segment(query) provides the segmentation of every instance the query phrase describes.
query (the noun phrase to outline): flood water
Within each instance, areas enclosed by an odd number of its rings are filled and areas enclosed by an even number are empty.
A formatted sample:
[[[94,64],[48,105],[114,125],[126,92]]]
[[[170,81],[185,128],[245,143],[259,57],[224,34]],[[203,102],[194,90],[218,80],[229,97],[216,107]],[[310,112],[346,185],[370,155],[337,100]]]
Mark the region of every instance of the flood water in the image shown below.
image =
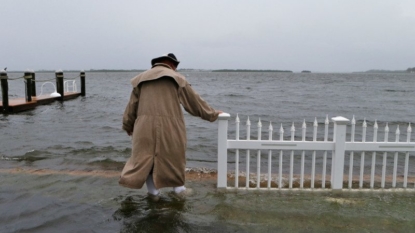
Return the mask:
[[[33,110],[16,114],[0,116],[0,232],[271,232],[411,232],[415,225],[415,192],[391,192],[387,191],[334,193],[325,191],[233,192],[223,193],[215,189],[216,178],[200,179],[198,175],[187,178],[187,187],[194,189],[194,194],[185,200],[178,200],[170,195],[170,189],[165,189],[159,203],[148,200],[145,188],[141,190],[126,189],[118,185],[118,176],[125,162],[131,154],[130,139],[121,129],[121,118],[131,90],[129,80],[137,73],[131,72],[86,72],[87,95],[73,100],[40,106]],[[238,113],[243,123],[249,115],[253,125],[252,132],[256,134],[255,124],[260,118],[266,128],[271,120],[277,129],[282,124],[288,138],[290,125],[294,122],[297,129],[295,138],[301,138],[301,125],[304,119],[310,129],[306,137],[311,137],[312,124],[316,116],[320,126],[326,117],[343,116],[350,119],[355,115],[358,126],[366,118],[368,125],[367,141],[374,139],[372,128],[376,118],[380,131],[388,123],[390,130],[390,141],[394,140],[397,126],[401,129],[401,141],[406,140],[406,125],[415,120],[415,90],[413,84],[414,74],[312,74],[183,72],[196,91],[215,108],[228,112],[234,117]],[[204,122],[185,113],[188,136],[187,164],[188,168],[203,169],[214,172],[216,165],[217,123]],[[23,80],[9,81],[9,97],[15,98],[24,96]],[[46,80],[54,77],[54,73],[36,73],[36,80]],[[230,120],[229,138],[235,136],[235,122]],[[356,141],[362,140],[361,130],[356,130]],[[76,77],[78,73],[65,73],[65,78]],[[19,77],[22,73],[8,73],[10,78]],[[322,140],[324,134],[319,131],[318,140]],[[378,136],[379,141],[383,140],[383,133]],[[413,169],[409,177],[415,177]],[[247,136],[241,131],[241,138]]]

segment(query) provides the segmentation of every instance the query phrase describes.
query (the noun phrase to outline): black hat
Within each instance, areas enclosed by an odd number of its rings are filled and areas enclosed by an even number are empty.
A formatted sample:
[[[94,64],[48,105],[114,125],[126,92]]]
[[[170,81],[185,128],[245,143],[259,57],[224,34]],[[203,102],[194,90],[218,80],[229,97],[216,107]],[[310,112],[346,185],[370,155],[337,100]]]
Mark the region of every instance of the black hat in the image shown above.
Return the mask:
[[[176,67],[177,67],[180,62],[173,53],[167,53],[169,54],[165,54],[159,57],[155,58],[151,60],[151,64],[153,67],[155,63],[157,63],[166,58],[169,59],[175,63]]]

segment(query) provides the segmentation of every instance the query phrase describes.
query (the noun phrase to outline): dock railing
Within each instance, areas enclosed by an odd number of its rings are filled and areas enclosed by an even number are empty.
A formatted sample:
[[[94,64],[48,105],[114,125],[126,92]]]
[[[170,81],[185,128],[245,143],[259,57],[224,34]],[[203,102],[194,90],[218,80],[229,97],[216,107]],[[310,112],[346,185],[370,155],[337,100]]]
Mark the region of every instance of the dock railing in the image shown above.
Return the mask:
[[[399,138],[400,134],[399,125],[396,129],[395,141],[391,142],[388,141],[389,128],[386,122],[384,141],[377,142],[378,126],[375,120],[373,127],[373,142],[366,142],[366,132],[367,124],[365,119],[362,125],[362,142],[355,142],[355,133],[356,121],[354,116],[351,123],[350,141],[346,141],[346,130],[350,120],[340,116],[331,118],[333,125],[333,136],[331,142],[328,137],[330,123],[327,115],[324,124],[324,140],[317,141],[317,118],[313,124],[313,140],[306,141],[306,123],[303,121],[301,140],[295,140],[295,131],[294,122],[290,130],[291,134],[290,140],[284,140],[284,128],[280,127],[278,140],[273,140],[273,127],[270,121],[268,140],[261,139],[262,131],[262,124],[260,119],[258,123],[258,135],[256,140],[251,140],[251,124],[248,116],[246,124],[246,140],[241,140],[239,136],[240,119],[236,116],[236,139],[228,139],[228,122],[230,115],[224,112],[219,116],[218,141],[218,162],[217,187],[221,189],[246,189],[251,190],[266,189],[271,190],[294,189],[294,166],[295,156],[301,156],[300,166],[298,189],[329,189],[334,190],[351,189],[358,189],[381,190],[386,189],[386,166],[393,166],[393,173],[388,190],[414,190],[414,184],[408,185],[409,163],[410,156],[414,156],[415,148],[415,143],[411,141],[411,123],[407,127],[407,137],[405,142],[400,142]],[[234,186],[229,186],[228,162],[228,150],[234,150],[235,161],[234,176]],[[375,174],[377,153],[382,153],[382,166],[380,186],[375,187]],[[309,188],[305,188],[305,164],[306,152],[311,152],[311,162],[309,183]],[[358,177],[358,186],[353,173],[355,155],[360,152],[360,173]],[[267,171],[265,175],[261,173],[261,153],[264,149],[268,152]],[[365,153],[372,153],[370,176],[364,174]],[[256,176],[250,172],[251,150],[256,150]],[[321,176],[316,176],[316,158],[317,152],[321,154],[322,164]],[[398,154],[404,154],[404,165],[403,174],[398,174]],[[240,171],[240,151],[246,151],[245,160],[245,172]],[[327,166],[330,166],[327,152],[331,152],[331,165],[330,174],[326,174]],[[387,164],[388,153],[393,153],[393,165]],[[345,168],[345,156],[347,152],[349,156],[348,172]],[[245,186],[239,184],[239,177],[244,174]],[[289,152],[289,162],[283,160],[283,154]],[[256,187],[253,187],[250,177],[254,176],[256,180]],[[321,186],[316,187],[316,177],[320,177]],[[397,186],[397,178],[402,179],[401,188]],[[289,174],[283,174],[283,170],[289,166]],[[278,176],[273,169],[277,163],[278,167]],[[276,156],[272,157],[274,151],[280,152]],[[286,182],[284,176],[288,176],[288,186]],[[301,155],[295,153],[301,151]],[[415,171],[411,171],[413,175]]]

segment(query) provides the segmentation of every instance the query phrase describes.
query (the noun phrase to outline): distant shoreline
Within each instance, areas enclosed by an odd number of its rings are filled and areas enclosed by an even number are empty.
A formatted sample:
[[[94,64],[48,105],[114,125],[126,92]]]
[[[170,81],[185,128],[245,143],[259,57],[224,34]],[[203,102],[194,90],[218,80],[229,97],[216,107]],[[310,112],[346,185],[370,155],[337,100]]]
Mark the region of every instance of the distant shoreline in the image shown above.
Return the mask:
[[[289,70],[271,70],[267,69],[265,70],[257,69],[259,70],[253,69],[218,69],[214,70],[208,69],[190,69],[185,68],[181,69],[178,69],[178,72],[226,72],[230,73],[245,72],[254,72],[261,73],[259,72],[278,73],[351,73],[374,74],[378,73],[383,74],[406,74],[415,73],[415,71],[410,72],[407,70],[372,70],[362,71],[340,72],[313,72],[306,70],[296,72]],[[135,72],[140,73],[145,71],[145,69],[90,69],[88,70],[63,70],[63,72],[79,72],[84,71],[89,73],[108,72]],[[55,73],[57,70],[35,70],[34,73]],[[6,73],[23,73],[28,71],[11,70]]]
[[[287,70],[262,70],[242,69],[222,69],[218,70],[192,69],[178,69],[178,72],[279,72],[290,73],[294,73],[293,71]],[[142,69],[91,69],[89,70],[84,70],[82,71],[89,72],[142,72],[146,70]],[[57,71],[53,70],[37,70],[33,72],[48,73],[54,73]],[[80,70],[63,70],[63,72],[80,72]],[[7,73],[22,73],[26,71],[24,71],[7,71]]]
[[[212,70],[212,72],[280,72],[289,73],[293,73],[293,71],[289,70],[261,70],[245,69],[221,69],[217,70]]]
[[[411,73],[405,70],[367,70],[369,71],[365,71],[351,72],[354,73],[402,73],[400,74],[405,73]]]

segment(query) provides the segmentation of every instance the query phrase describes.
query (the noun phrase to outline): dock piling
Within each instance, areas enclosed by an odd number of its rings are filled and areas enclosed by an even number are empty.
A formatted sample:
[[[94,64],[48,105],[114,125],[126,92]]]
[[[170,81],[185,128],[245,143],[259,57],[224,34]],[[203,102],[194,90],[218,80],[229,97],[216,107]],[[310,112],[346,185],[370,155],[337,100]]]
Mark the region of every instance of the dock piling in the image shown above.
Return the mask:
[[[86,91],[85,76],[85,72],[83,71],[80,72],[81,88],[81,96],[85,96],[86,95]]]
[[[32,96],[36,96],[36,81],[35,76],[36,76],[34,71],[31,71],[32,79],[32,88],[31,92]]]
[[[61,101],[65,100],[64,99],[64,76],[62,71],[56,71],[55,74],[56,80],[56,84],[57,92],[61,95],[58,99]]]
[[[26,88],[26,93],[24,94],[26,94],[25,98],[26,96],[26,102],[31,102],[32,100],[32,72],[28,71],[24,73],[24,78],[26,83],[25,90]]]
[[[1,89],[2,93],[2,103],[3,109],[0,109],[3,113],[7,113],[9,112],[9,108],[8,91],[8,79],[7,72],[4,70],[3,70],[1,71],[0,72]]]

